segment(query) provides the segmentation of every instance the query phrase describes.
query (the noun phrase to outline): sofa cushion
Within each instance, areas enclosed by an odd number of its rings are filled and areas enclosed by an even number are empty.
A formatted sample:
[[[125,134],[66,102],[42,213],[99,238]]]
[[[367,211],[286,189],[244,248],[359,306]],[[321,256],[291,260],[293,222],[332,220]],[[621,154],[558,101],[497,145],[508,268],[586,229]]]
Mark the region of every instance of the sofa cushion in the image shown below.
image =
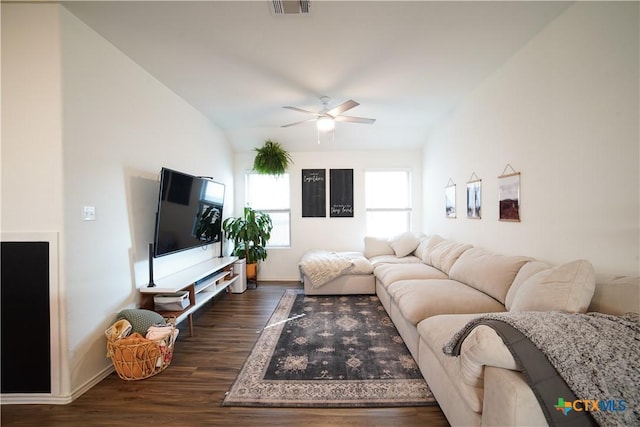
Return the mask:
[[[374,271],[379,282],[386,288],[392,283],[400,280],[419,279],[448,279],[447,275],[434,267],[421,263],[403,264],[388,264],[377,266]]]
[[[445,240],[445,239],[437,234],[428,236],[420,243],[418,248],[416,248],[416,256],[421,257],[424,263],[429,264],[429,259],[433,250],[437,245]]]
[[[520,368],[509,349],[495,329],[485,325],[478,325],[469,333],[462,343],[460,352],[461,372],[464,384],[476,387],[482,387],[484,384],[484,366],[493,366],[501,368],[515,370]]]
[[[435,267],[448,274],[450,274],[451,268],[458,259],[464,252],[472,247],[472,245],[459,243],[451,240],[444,240],[437,244],[429,251],[428,260],[426,263]]]
[[[421,366],[421,369],[441,369],[457,392],[456,399],[459,406],[460,402],[458,396],[462,398],[474,412],[481,413],[482,409],[484,391],[482,386],[475,386],[464,383],[460,357],[454,357],[443,354],[442,348],[456,332],[478,315],[473,314],[463,315],[445,315],[429,317],[418,324],[417,329],[419,336],[419,359],[423,361],[423,352],[431,352],[437,360],[441,366]]]
[[[576,260],[535,274],[525,281],[519,288],[513,300],[510,311],[562,311],[578,313],[586,313],[595,289],[595,273],[591,263],[585,260]]]
[[[504,303],[508,290],[521,267],[532,258],[520,256],[508,256],[496,254],[481,248],[471,248],[462,253],[449,272],[450,278],[460,281],[481,291]]]
[[[418,245],[414,251],[413,255],[414,255],[422,259],[423,255],[432,236],[429,236],[424,234],[420,234],[418,237],[419,241]]]
[[[409,255],[404,257],[398,257],[394,254],[392,255],[379,255],[369,258],[369,260],[374,269],[380,266],[388,264],[405,264],[422,263],[421,259],[413,255]]]
[[[640,313],[640,277],[636,276],[620,276],[608,274],[598,274],[596,277],[596,284],[594,293],[588,311],[595,311],[608,314],[621,315],[629,312]]]
[[[370,236],[366,236],[364,239],[365,248],[364,253],[365,258],[371,258],[376,256],[385,255],[396,255],[392,247],[391,247],[387,238],[383,238]]]
[[[505,312],[504,306],[489,296],[471,287],[457,281],[446,279],[433,279],[429,280],[401,280],[388,285],[387,290],[397,305],[403,317],[409,322],[415,325],[422,320],[434,315],[445,314]]]
[[[532,260],[532,261],[525,263],[521,268],[513,281],[512,285],[510,286],[505,299],[505,306],[508,312],[509,311],[518,290],[525,281],[538,272],[550,269],[554,266],[543,261]]]
[[[414,234],[410,232],[405,232],[389,238],[389,244],[393,249],[395,254],[399,257],[403,257],[408,255],[412,253],[417,247],[419,243],[418,237]]]

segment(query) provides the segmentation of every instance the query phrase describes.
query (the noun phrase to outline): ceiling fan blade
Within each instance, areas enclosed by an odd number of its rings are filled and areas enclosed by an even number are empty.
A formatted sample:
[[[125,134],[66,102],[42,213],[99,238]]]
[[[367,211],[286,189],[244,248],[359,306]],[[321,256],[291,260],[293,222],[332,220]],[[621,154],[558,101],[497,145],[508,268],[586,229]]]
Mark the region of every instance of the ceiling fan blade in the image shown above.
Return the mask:
[[[317,120],[317,118],[313,118],[309,119],[301,121],[288,124],[280,126],[283,127],[289,127],[301,124],[308,122],[312,122]]]
[[[335,117],[335,121],[354,123],[371,124],[375,123],[376,119],[368,118],[357,117],[349,116],[344,116],[340,115]]]
[[[357,106],[361,104],[353,100],[348,100],[337,106],[328,111],[327,112],[328,115],[335,117],[340,114]]]
[[[314,112],[296,107],[290,106],[284,106],[283,108],[287,109],[304,113],[309,114],[311,114],[315,116],[320,116],[320,114],[316,112]]]

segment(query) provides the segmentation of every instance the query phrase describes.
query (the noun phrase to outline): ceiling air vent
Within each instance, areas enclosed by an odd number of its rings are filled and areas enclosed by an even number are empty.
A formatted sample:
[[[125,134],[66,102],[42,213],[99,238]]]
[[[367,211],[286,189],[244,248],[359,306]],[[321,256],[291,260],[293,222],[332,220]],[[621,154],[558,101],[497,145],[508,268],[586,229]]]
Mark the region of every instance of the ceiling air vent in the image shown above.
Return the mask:
[[[306,15],[310,14],[310,0],[270,0],[269,3],[272,14],[277,15]]]

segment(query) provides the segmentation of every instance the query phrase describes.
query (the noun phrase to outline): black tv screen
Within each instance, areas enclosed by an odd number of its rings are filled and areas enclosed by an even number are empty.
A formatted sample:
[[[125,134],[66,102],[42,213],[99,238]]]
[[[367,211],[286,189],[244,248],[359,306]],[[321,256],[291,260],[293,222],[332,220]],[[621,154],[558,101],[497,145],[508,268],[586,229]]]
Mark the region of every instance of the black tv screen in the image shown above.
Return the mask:
[[[157,257],[213,243],[220,242],[225,185],[205,177],[198,177],[166,168],[162,168],[160,175],[160,186],[154,242],[154,256]]]

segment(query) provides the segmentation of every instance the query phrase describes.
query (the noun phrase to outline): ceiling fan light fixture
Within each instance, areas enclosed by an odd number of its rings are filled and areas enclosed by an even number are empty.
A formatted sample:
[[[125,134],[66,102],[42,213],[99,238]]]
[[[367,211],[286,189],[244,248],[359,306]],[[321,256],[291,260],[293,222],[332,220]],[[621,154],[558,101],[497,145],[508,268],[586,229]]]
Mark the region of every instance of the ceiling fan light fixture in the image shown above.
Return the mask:
[[[316,123],[317,125],[317,129],[322,132],[329,132],[335,129],[335,122],[333,118],[324,116],[326,117],[321,117],[317,119]]]

